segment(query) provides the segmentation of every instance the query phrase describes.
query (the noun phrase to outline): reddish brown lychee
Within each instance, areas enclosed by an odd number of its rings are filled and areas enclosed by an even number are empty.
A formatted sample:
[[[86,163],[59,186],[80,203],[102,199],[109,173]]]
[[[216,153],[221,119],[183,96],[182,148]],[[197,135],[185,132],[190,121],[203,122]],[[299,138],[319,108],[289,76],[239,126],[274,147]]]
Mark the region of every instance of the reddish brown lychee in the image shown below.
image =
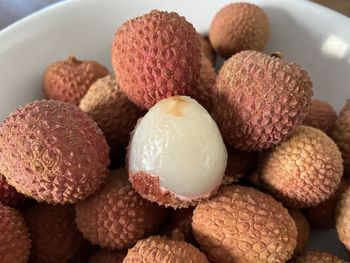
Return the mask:
[[[290,209],[289,212],[290,215],[293,219],[296,225],[298,235],[297,238],[297,244],[295,250],[295,254],[298,254],[304,251],[308,243],[310,235],[310,228],[309,224],[307,220],[301,211],[296,209]]]
[[[83,233],[84,237],[92,243],[108,249],[120,249],[127,248],[135,244],[139,240],[149,235],[159,227],[161,223],[165,220],[167,213],[166,209],[144,199],[134,191],[128,180],[127,174],[124,168],[111,172],[107,180],[106,184],[93,196],[76,204],[76,222],[79,230]]]
[[[336,227],[340,241],[344,244],[348,251],[350,251],[350,188],[349,186],[345,192],[344,192],[340,201],[338,204],[337,210],[336,221]]]
[[[218,53],[225,58],[228,58],[238,52],[245,50],[254,50],[261,51],[265,46],[267,42],[269,34],[269,25],[268,18],[264,11],[259,7],[253,4],[247,3],[232,3],[221,9],[215,16],[212,21],[209,32],[209,36],[211,44]]]
[[[335,126],[335,123],[337,118],[337,114],[333,108],[330,104],[326,102],[321,100],[313,99],[309,107],[308,112],[304,120],[303,121],[303,125],[314,127],[319,129],[329,135],[331,134]]]
[[[347,261],[343,260],[338,257],[327,252],[313,251],[308,251],[291,261],[291,263],[347,263]]]
[[[126,255],[126,252],[122,251],[111,251],[104,249],[100,249],[100,250],[94,253],[89,260],[88,263],[122,263]]]
[[[0,174],[0,203],[4,204],[4,205],[13,207],[17,207],[23,204],[26,200],[25,196],[24,196],[16,191],[16,189],[8,184],[4,176]]]
[[[257,263],[274,262],[282,263],[287,261],[292,255],[296,246],[297,234],[297,230],[294,221],[283,206],[269,195],[252,188],[237,186],[226,186],[214,197],[208,201],[198,204],[194,212],[192,219],[192,225],[193,233],[202,250],[211,262],[222,263],[227,263],[231,262],[240,263]]]
[[[68,59],[56,62],[48,66],[44,74],[43,87],[45,98],[50,99],[58,100],[76,105],[78,105],[83,96],[85,95],[89,88],[96,80],[109,74],[108,69],[94,61],[80,61],[73,57],[69,57]]]
[[[210,61],[212,65],[215,65],[216,59],[216,53],[212,46],[211,45],[208,37],[198,34],[201,47],[202,55],[203,55]]]
[[[170,13],[156,10],[153,11],[140,17],[135,18],[126,22],[117,30],[112,47],[112,62],[117,81],[130,100],[140,107],[148,109],[154,105],[158,101],[171,96],[189,94],[192,88],[197,85],[199,76],[201,55],[200,44],[196,31],[191,24],[186,21],[186,19],[173,12]]]
[[[276,145],[287,138],[303,120],[312,95],[312,84],[306,71],[296,64],[282,59],[254,51],[243,51],[233,56],[225,62],[218,74],[214,88],[214,92],[215,96],[212,111],[214,118],[217,122],[225,141],[230,145],[239,150],[254,151],[267,149]]]
[[[28,104],[11,114],[2,124],[0,128],[1,137],[0,142],[0,169],[9,184],[15,187],[17,191],[38,200],[53,203],[73,203],[85,198],[96,191],[100,186],[107,173],[109,162],[109,148],[102,132],[91,118],[74,105],[54,100],[42,100]]]

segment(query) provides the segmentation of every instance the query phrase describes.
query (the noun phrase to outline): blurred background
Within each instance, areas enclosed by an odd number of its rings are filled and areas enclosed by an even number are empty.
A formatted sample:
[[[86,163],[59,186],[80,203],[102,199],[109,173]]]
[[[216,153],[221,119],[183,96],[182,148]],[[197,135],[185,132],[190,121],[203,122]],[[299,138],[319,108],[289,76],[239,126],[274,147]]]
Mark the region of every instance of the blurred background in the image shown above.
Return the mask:
[[[27,15],[45,7],[54,3],[59,2],[64,0],[0,0],[0,30],[10,24]],[[350,0],[313,0],[313,1],[331,8],[348,16],[350,16]]]

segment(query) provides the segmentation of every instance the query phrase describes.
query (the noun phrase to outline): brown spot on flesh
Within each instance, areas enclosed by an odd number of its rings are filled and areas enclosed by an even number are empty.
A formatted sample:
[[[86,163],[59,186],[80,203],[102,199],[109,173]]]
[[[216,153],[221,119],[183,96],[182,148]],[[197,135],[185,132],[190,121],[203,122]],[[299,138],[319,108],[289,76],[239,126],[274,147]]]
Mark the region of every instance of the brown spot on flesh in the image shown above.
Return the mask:
[[[183,109],[188,103],[186,100],[179,96],[174,96],[176,97],[171,98],[171,103],[167,110],[167,114],[177,117],[184,116]]]

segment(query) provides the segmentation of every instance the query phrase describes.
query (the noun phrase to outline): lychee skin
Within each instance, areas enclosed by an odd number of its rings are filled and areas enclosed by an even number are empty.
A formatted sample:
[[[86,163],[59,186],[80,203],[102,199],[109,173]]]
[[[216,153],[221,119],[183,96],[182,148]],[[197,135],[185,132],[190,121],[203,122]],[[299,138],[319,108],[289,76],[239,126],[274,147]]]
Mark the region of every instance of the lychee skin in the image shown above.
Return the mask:
[[[129,250],[127,255],[123,262],[124,263],[180,263],[184,262],[189,263],[209,263],[205,255],[201,252],[195,247],[190,244],[183,241],[173,240],[167,239],[163,237],[157,236],[152,236],[146,239],[138,241],[134,247]]]
[[[93,84],[91,86],[87,93],[80,102],[80,109],[87,113],[98,125],[100,127],[104,134],[110,147],[112,155],[118,157],[125,155],[125,149],[129,141],[131,132],[135,126],[138,120],[143,114],[143,112],[133,104],[121,90],[116,81],[109,75],[98,80]]]
[[[347,261],[343,260],[338,257],[326,252],[312,251],[308,251],[291,261],[291,263],[347,263]]]
[[[339,185],[343,172],[343,163],[340,152],[336,144],[323,132],[317,129],[306,126],[300,126],[288,139],[260,157],[259,172],[266,188],[279,200],[289,207],[301,208],[315,206],[326,200],[335,192]]]
[[[107,180],[106,184],[93,196],[76,204],[76,222],[78,229],[82,232],[84,237],[94,244],[98,245],[103,248],[114,249],[122,249],[127,248],[133,245],[140,239],[144,238],[156,230],[165,219],[167,215],[167,210],[163,207],[161,207],[144,199],[138,194],[137,194],[128,181],[127,172],[123,169],[119,169],[111,173]]]
[[[348,187],[344,194],[343,193],[342,198],[338,204],[338,209],[336,217],[336,227],[340,241],[344,244],[348,251],[350,251],[350,187]]]
[[[305,214],[312,227],[322,229],[333,228],[335,227],[336,211],[337,205],[342,196],[344,192],[350,185],[350,181],[343,177],[338,188],[333,194],[332,196],[323,202],[316,206],[309,208],[305,210]]]
[[[216,60],[216,53],[212,46],[211,45],[209,41],[208,37],[198,34],[199,39],[201,47],[202,55],[204,55],[211,63],[214,67]]]
[[[219,11],[215,16],[212,21],[209,32],[209,36],[211,44],[218,53],[225,58],[228,58],[238,52],[245,50],[254,50],[261,51],[265,46],[267,42],[269,34],[269,23],[268,18],[264,11],[259,7],[253,4],[245,3],[234,3],[226,6]]]
[[[100,250],[94,253],[89,260],[88,263],[122,263],[126,255],[126,253],[122,251],[111,251],[104,249],[100,249]]]
[[[98,79],[103,77],[109,74],[108,69],[94,61],[80,61],[73,57],[69,57],[67,60],[59,61],[49,65],[45,72],[43,82],[43,90],[45,98],[57,100],[70,103],[75,105],[79,105],[79,102],[86,93],[91,85],[93,83]]]
[[[274,262],[279,263],[286,262],[292,255],[296,246],[297,230],[294,222],[282,204],[278,202],[270,196],[255,189],[239,186],[227,186],[222,188],[218,194],[208,201],[198,204],[193,214],[192,223],[193,234],[200,245],[200,249],[205,253],[211,262],[222,263],[257,263]]]
[[[298,254],[304,251],[308,243],[310,234],[310,228],[309,224],[307,220],[301,211],[296,209],[290,209],[289,212],[290,215],[293,219],[296,225],[298,234],[297,237],[297,245],[295,249],[295,254]]]
[[[350,176],[350,99],[348,99],[345,105],[341,111],[337,120],[336,123],[333,133],[332,132],[332,137],[338,146],[339,148],[342,153],[342,155],[344,162],[345,176],[346,174],[349,178]]]
[[[141,108],[148,109],[160,100],[172,96],[189,94],[190,90],[197,85],[199,76],[201,55],[200,44],[196,31],[190,23],[176,13],[172,12],[170,13],[155,10],[140,17],[135,18],[123,24],[116,33],[112,48],[112,63],[117,81],[130,100]]]
[[[214,88],[215,95],[212,114],[214,118],[217,122],[225,141],[230,145],[239,150],[252,151],[258,151],[270,148],[285,140],[290,133],[302,122],[309,104],[312,94],[312,84],[306,71],[296,64],[255,51],[243,51],[233,56],[225,62],[218,74]]]
[[[27,263],[29,258],[31,242],[28,231],[23,218],[21,214],[14,209],[4,206],[0,203],[0,256],[1,262],[12,263]]]
[[[26,200],[25,196],[24,196],[16,191],[16,189],[8,184],[4,176],[0,174],[0,203],[1,203],[7,206],[13,207],[17,207],[23,204]]]
[[[313,99],[309,107],[308,112],[304,120],[303,121],[303,125],[309,126],[320,129],[321,130],[326,133],[326,134],[331,135],[335,126],[335,123],[337,119],[337,114],[331,105],[326,102],[321,100]]]
[[[76,202],[87,197],[98,189],[106,175],[110,161],[108,155],[109,149],[102,132],[91,118],[77,107],[70,104],[52,100],[42,100],[28,104],[11,114],[2,124],[0,128],[1,135],[0,144],[0,169],[9,184],[15,187],[17,191],[40,201],[63,204]]]
[[[32,245],[31,253],[30,257],[32,262],[41,263],[68,263],[77,261],[82,255],[87,244],[80,233],[77,229],[74,221],[75,217],[74,207],[66,205],[64,206],[57,206],[45,204],[36,204],[25,212],[24,217],[29,229],[31,235]]]

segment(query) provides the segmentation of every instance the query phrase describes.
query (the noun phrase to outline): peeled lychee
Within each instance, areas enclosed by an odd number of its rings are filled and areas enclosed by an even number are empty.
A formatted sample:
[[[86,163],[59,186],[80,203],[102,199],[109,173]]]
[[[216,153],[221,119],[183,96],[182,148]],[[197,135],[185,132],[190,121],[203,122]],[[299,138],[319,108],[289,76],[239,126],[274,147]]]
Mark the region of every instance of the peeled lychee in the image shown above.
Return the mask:
[[[5,176],[8,183],[16,188],[16,190],[37,200],[52,203],[73,203],[90,195],[98,189],[107,173],[107,169],[110,161],[108,155],[109,149],[102,132],[91,118],[77,107],[70,104],[52,100],[42,100],[28,104],[14,112],[4,121],[0,127],[1,136],[0,141],[0,172]]]
[[[201,65],[199,81],[198,85],[192,89],[190,93],[191,97],[198,101],[206,110],[210,112],[212,107],[213,101],[213,86],[215,82],[216,74],[214,67],[206,57],[202,56],[201,61]]]
[[[27,263],[29,258],[31,243],[28,231],[24,221],[22,215],[14,209],[4,206],[0,203],[0,261],[4,263]]]
[[[298,254],[304,251],[308,243],[310,234],[310,228],[309,224],[307,220],[301,211],[296,209],[290,209],[289,212],[290,215],[293,219],[295,223],[297,230],[298,235],[297,236],[297,244],[295,250],[295,254]]]
[[[88,263],[122,263],[126,255],[126,253],[122,251],[111,251],[104,249],[100,249],[100,250],[94,253],[89,260]]]
[[[297,230],[294,221],[283,206],[269,195],[252,188],[237,186],[226,186],[214,197],[208,201],[198,204],[193,214],[192,223],[193,233],[197,241],[200,245],[200,249],[205,253],[211,262],[220,263],[263,263],[267,262],[284,263],[292,256],[297,243]]]
[[[137,121],[142,115],[142,111],[136,107],[133,103],[129,101],[116,82],[110,75],[98,80],[92,85],[87,93],[80,102],[80,109],[81,109],[94,119],[94,120],[103,131],[111,150],[112,154],[119,157],[123,155],[130,138],[130,133],[133,129]]]
[[[152,236],[146,239],[138,241],[134,247],[129,250],[127,255],[123,262],[124,263],[182,263],[184,262],[189,263],[209,263],[205,255],[201,252],[195,247],[190,244],[183,241],[173,240],[167,239],[163,237],[157,236]]]
[[[202,55],[203,55],[210,61],[212,65],[215,65],[216,59],[216,55],[215,51],[211,45],[209,41],[208,37],[203,36],[199,34],[198,34],[201,47]]]
[[[350,185],[350,181],[344,178],[343,177],[338,188],[331,196],[331,197],[326,200],[318,205],[313,207],[311,207],[305,210],[305,214],[312,227],[317,228],[335,228],[335,223],[336,211],[337,205],[341,197],[344,192]]]
[[[291,263],[347,263],[347,261],[343,260],[338,257],[331,254],[327,252],[313,251],[308,251],[291,261]]]
[[[92,243],[108,249],[120,249],[127,248],[135,244],[138,240],[146,237],[156,230],[165,219],[167,213],[166,209],[144,199],[132,189],[131,185],[128,181],[127,172],[123,169],[119,169],[111,173],[107,180],[106,184],[93,196],[76,204],[76,222],[78,229],[82,232],[84,237]]]
[[[338,205],[338,209],[336,217],[336,227],[340,241],[344,244],[348,251],[350,251],[350,187],[347,188],[347,189],[342,196],[342,197]]]
[[[218,53],[225,58],[228,58],[238,52],[245,50],[254,50],[261,51],[265,46],[267,42],[269,34],[269,23],[268,18],[264,11],[259,7],[253,4],[247,3],[233,3],[224,7],[217,13],[213,19],[210,27],[209,36],[211,44]]]
[[[154,106],[149,111],[139,122],[134,130],[128,150],[127,160],[129,172],[129,178],[135,190],[148,200],[164,205],[177,208],[192,205],[203,199],[208,198],[214,194],[222,182],[227,162],[227,152],[220,133],[216,124],[207,111],[196,101],[186,96],[175,96],[161,101]]]
[[[254,151],[267,149],[276,145],[287,138],[303,120],[312,95],[312,84],[306,71],[296,64],[279,58],[270,56],[256,51],[243,51],[233,56],[224,63],[217,77],[214,87],[214,92],[215,96],[213,106],[213,115],[218,124],[224,139],[228,144],[239,150]]]
[[[128,21],[121,26],[116,33],[112,48],[112,62],[117,81],[130,100],[140,107],[148,109],[161,100],[168,97],[176,95],[187,95],[197,84],[199,76],[201,55],[200,44],[196,31],[190,23],[176,13],[153,10],[152,12]]]
[[[1,203],[7,206],[14,207],[20,206],[22,204],[26,201],[26,197],[16,191],[16,189],[8,184],[4,176],[0,174],[0,203]]]
[[[45,204],[36,204],[26,211],[24,217],[29,229],[32,242],[32,246],[30,258],[34,263],[67,263],[74,262],[81,258],[87,243],[83,238],[81,234],[77,229],[75,223],[75,212],[73,206],[57,206]]]
[[[315,128],[304,126],[300,126],[288,139],[262,156],[259,167],[261,177],[266,187],[277,199],[281,201],[287,206],[299,208],[305,207],[316,206],[330,197],[337,189],[343,174],[343,163],[340,152],[336,144],[323,132]]]
[[[303,125],[309,126],[320,129],[321,130],[327,134],[330,136],[335,126],[335,123],[337,119],[337,114],[331,105],[324,101],[313,99],[309,107],[308,112],[304,120],[303,121]]]
[[[337,120],[336,123],[334,130],[332,134],[332,137],[337,144],[339,148],[342,153],[342,155],[344,162],[344,168],[347,176],[350,176],[350,99],[348,99],[345,105],[341,111]]]
[[[59,61],[52,64],[46,69],[43,82],[43,89],[45,98],[57,100],[70,103],[75,105],[79,105],[79,102],[86,93],[91,85],[93,83],[98,79],[103,77],[109,74],[108,69],[94,61],[80,61],[73,57],[69,57],[67,60]]]

